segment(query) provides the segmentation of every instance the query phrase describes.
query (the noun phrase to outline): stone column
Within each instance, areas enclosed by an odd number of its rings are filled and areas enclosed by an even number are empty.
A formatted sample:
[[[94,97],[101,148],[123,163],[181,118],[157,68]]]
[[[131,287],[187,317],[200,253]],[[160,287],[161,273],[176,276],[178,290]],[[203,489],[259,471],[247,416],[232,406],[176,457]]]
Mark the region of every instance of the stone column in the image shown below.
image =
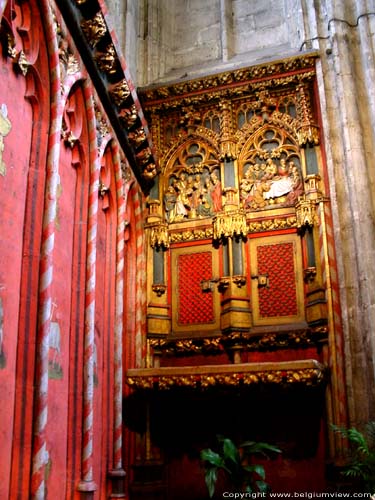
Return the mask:
[[[329,37],[327,42],[322,41],[321,66],[318,74],[328,171],[330,180],[336,249],[338,257],[340,296],[343,312],[343,324],[346,343],[346,370],[350,424],[359,426],[375,417],[374,370],[375,339],[372,332],[375,318],[375,268],[373,264],[375,256],[375,231],[373,206],[374,190],[372,179],[374,169],[373,110],[373,84],[366,83],[375,70],[372,53],[372,40],[366,32],[366,27],[359,24],[370,21],[365,17],[357,19],[358,14],[354,4],[339,0],[332,0],[325,11],[319,2],[318,31],[320,35]]]

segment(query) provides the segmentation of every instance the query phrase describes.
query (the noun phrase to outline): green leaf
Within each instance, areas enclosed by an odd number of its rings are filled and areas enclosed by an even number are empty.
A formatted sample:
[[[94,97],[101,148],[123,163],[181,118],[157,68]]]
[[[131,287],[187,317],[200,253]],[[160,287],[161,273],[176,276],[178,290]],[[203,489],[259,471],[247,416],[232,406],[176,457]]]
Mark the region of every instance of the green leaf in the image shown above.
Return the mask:
[[[261,454],[266,455],[266,452],[281,453],[281,450],[275,446],[271,445],[267,443],[250,441],[246,441],[239,446],[244,449],[244,451],[247,455],[252,454],[260,453]]]
[[[258,464],[253,464],[255,465],[250,465],[244,466],[244,470],[245,470],[248,472],[253,472],[257,474],[264,480],[265,478],[265,471],[263,466]]]
[[[208,448],[201,451],[201,458],[203,461],[213,465],[217,467],[223,467],[224,463],[223,459],[219,454],[212,450]]]
[[[208,491],[210,499],[211,498],[213,497],[215,489],[217,478],[217,468],[215,467],[206,468],[205,481]]]
[[[266,493],[270,490],[270,488],[268,484],[264,481],[261,481],[259,480],[255,482],[259,491],[259,492]]]
[[[240,456],[237,448],[233,441],[227,438],[223,440],[223,448],[224,460],[230,459],[232,462],[238,466],[240,465]]]

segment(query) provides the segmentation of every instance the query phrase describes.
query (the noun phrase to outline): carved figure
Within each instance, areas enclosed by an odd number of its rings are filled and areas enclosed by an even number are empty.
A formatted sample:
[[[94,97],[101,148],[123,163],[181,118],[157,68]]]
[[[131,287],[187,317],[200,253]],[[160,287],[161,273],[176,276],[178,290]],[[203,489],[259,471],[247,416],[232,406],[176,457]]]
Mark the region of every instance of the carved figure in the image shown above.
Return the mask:
[[[294,205],[298,200],[299,196],[301,196],[304,192],[303,182],[298,169],[294,162],[290,160],[288,171],[291,179],[292,185],[292,190],[288,193],[286,201],[286,205]]]
[[[209,177],[207,177],[205,181],[204,187],[203,187],[200,198],[201,198],[201,202],[198,207],[197,210],[197,214],[201,217],[205,217],[210,216],[212,215],[213,201],[211,195],[211,183]]]
[[[264,208],[267,204],[266,200],[264,195],[270,190],[270,185],[268,181],[267,180],[267,175],[266,177],[265,175],[264,180],[258,182],[255,187],[254,194],[252,198],[250,206],[253,208]]]
[[[164,203],[166,215],[166,219],[168,222],[172,222],[175,218],[176,212],[175,210],[176,206],[177,196],[175,191],[172,185],[170,185],[167,190],[167,191],[164,196]]]
[[[219,212],[222,208],[222,194],[221,183],[218,178],[215,172],[213,172],[210,177],[211,179],[212,184],[211,191],[211,195],[213,207],[214,212]]]
[[[189,173],[188,168],[186,172],[181,172],[178,177],[173,176],[164,196],[165,219],[169,222],[176,222],[187,218],[192,219],[199,217],[205,217],[212,216],[214,212],[220,211],[222,207],[222,191],[220,179],[215,171],[209,174],[208,170],[204,175]]]
[[[292,190],[292,181],[288,174],[288,170],[285,159],[281,159],[279,168],[274,164],[276,171],[273,175],[270,188],[268,192],[264,194],[264,198],[268,199],[271,198],[277,198],[287,194]]]

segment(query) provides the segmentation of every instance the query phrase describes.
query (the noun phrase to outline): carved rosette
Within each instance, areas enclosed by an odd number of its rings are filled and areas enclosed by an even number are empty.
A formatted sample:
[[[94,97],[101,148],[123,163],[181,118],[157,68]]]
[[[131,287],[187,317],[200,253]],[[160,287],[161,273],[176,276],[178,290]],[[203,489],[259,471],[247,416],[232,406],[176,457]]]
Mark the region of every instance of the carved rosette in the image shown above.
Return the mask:
[[[236,210],[238,211],[226,212],[222,212],[216,215],[213,219],[213,240],[219,240],[222,238],[232,238],[235,236],[246,236],[247,234],[246,214],[244,210]]]
[[[99,69],[104,72],[110,74],[116,72],[116,61],[117,61],[115,48],[114,48],[113,44],[109,44],[104,52],[97,52],[95,56],[96,61]]]
[[[138,115],[137,112],[136,107],[133,103],[129,108],[124,108],[120,110],[118,115],[121,122],[122,122],[126,129],[129,129],[136,123]]]
[[[143,127],[142,127],[128,134],[128,137],[133,146],[136,148],[140,147],[142,144],[146,139],[146,135],[145,131]]]
[[[100,12],[95,15],[93,19],[86,20],[81,22],[81,26],[82,30],[86,37],[91,47],[94,48],[100,41],[104,36],[106,34],[107,30],[106,24],[103,17]]]
[[[110,90],[110,93],[116,105],[120,107],[126,100],[129,96],[131,92],[130,91],[129,87],[125,79],[123,79],[118,83],[112,86]]]
[[[157,247],[161,247],[168,248],[169,246],[169,240],[168,225],[165,223],[161,222],[151,228],[150,239],[150,244],[152,248]]]

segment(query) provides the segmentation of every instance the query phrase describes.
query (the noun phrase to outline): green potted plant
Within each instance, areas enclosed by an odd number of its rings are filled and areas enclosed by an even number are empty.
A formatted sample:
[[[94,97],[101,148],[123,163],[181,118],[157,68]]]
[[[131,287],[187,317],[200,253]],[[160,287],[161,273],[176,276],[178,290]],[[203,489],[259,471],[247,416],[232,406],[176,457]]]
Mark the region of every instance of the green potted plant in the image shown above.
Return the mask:
[[[266,443],[250,441],[243,442],[238,446],[229,438],[218,436],[218,452],[208,448],[201,451],[201,456],[205,469],[205,480],[210,498],[212,498],[214,494],[219,471],[222,470],[228,477],[234,490],[242,492],[265,492],[269,490],[269,486],[265,481],[265,471],[263,465],[259,464],[253,464],[251,460],[253,456],[258,455],[268,456],[268,453],[279,453],[282,451],[274,446]]]
[[[375,493],[375,421],[370,421],[365,427],[364,432],[361,432],[357,429],[353,427],[348,429],[335,426],[332,426],[334,431],[337,432],[347,439],[352,446],[352,455],[351,459],[344,469],[343,474],[348,477],[355,478],[361,482],[361,486],[365,489],[366,492]]]

